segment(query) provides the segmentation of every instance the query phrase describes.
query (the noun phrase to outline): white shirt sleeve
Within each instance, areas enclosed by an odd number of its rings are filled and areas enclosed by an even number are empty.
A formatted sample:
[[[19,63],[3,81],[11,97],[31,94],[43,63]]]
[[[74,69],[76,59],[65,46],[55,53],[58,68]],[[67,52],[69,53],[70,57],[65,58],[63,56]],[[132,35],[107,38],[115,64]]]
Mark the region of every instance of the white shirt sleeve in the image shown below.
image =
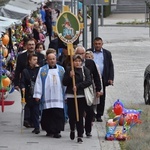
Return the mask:
[[[98,63],[97,65],[96,63],[97,70],[99,74],[101,83],[101,91],[99,92],[103,92],[103,86],[101,73],[99,67]]]
[[[33,98],[37,98],[41,99],[42,95],[42,91],[44,91],[42,89],[43,85],[42,87],[41,73],[41,67],[40,69],[37,76],[34,89],[34,93]]]

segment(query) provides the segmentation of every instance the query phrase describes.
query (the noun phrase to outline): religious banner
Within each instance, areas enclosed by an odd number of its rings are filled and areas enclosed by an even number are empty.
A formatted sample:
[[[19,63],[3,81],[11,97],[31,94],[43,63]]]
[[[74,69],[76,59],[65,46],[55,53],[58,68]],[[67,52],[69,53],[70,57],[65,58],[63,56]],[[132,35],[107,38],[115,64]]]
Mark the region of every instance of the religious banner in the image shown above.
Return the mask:
[[[77,40],[77,39],[80,35],[80,26],[81,26],[79,21],[76,16],[72,13],[68,11],[64,11],[59,17],[56,24],[56,31],[58,35],[59,38],[65,43],[72,43]]]

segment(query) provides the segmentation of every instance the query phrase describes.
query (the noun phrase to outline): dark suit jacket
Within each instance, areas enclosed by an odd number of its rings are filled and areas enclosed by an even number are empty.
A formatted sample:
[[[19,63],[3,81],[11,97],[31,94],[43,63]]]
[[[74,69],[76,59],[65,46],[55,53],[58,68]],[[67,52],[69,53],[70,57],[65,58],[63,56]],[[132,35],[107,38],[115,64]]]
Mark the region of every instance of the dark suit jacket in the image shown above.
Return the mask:
[[[18,55],[16,66],[15,72],[14,83],[15,86],[19,86],[20,76],[24,68],[25,69],[27,65],[27,52],[25,52],[23,53]],[[45,59],[43,54],[39,53],[36,53],[38,57],[38,64],[41,66],[43,66],[45,61],[43,60]]]
[[[97,70],[97,69],[96,65],[94,61],[90,59],[86,59],[85,61],[85,65],[90,71],[90,73],[92,76],[93,77],[96,88],[96,90],[98,93],[101,89],[102,88],[101,85],[99,74]]]
[[[91,85],[92,83],[92,82],[89,69],[88,70],[85,66],[84,69],[85,79],[84,81],[82,70],[82,68],[74,68],[75,74],[75,82],[77,89],[77,95],[84,95],[84,88],[85,88]],[[65,74],[64,75],[63,81],[63,85],[67,87],[66,89],[66,93],[69,94],[73,94],[73,87],[72,78],[70,76],[71,67],[68,67],[66,70]]]
[[[51,41],[49,45],[49,48],[51,48],[55,49],[57,54],[58,54],[58,38],[56,38],[52,40]]]
[[[103,49],[104,63],[104,68],[102,76],[103,83],[106,87],[107,86],[109,85],[108,80],[112,80],[113,82],[114,78],[114,65],[113,64],[111,52],[105,49]],[[88,49],[87,51],[88,51],[90,50],[94,52],[94,50],[92,49]]]

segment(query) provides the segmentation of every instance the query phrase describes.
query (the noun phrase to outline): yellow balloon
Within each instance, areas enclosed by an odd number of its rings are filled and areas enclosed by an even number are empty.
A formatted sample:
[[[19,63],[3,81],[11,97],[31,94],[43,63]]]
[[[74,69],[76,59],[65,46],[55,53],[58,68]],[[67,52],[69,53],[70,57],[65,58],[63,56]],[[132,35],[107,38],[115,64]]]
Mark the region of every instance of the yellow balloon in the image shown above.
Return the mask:
[[[2,39],[3,45],[7,45],[9,42],[9,36],[6,34],[5,33],[2,37]]]
[[[2,49],[2,53],[3,57],[6,57],[8,54],[8,49],[7,48],[3,46]]]
[[[7,77],[3,79],[2,80],[3,87],[5,87],[5,88],[9,86],[11,82],[11,80]]]

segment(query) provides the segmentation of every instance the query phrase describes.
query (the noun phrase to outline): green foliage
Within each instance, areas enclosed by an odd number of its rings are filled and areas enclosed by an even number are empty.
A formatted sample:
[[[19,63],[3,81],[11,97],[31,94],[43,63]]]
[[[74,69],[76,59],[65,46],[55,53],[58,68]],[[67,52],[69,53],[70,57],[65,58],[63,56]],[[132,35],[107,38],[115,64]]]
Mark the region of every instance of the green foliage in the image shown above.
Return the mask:
[[[128,140],[125,142],[125,146],[126,150],[135,150],[133,149],[140,150],[150,150],[150,145],[149,147],[150,143],[150,110],[148,105],[142,105],[141,108],[143,110],[141,116],[142,123],[132,128],[130,135],[130,140]]]
[[[107,111],[109,118],[109,119],[113,119],[115,116],[114,112],[111,110],[114,108],[110,107]]]
[[[137,25],[150,24],[150,22],[137,21],[136,18],[134,21],[128,22],[118,22],[115,24],[122,25]]]

